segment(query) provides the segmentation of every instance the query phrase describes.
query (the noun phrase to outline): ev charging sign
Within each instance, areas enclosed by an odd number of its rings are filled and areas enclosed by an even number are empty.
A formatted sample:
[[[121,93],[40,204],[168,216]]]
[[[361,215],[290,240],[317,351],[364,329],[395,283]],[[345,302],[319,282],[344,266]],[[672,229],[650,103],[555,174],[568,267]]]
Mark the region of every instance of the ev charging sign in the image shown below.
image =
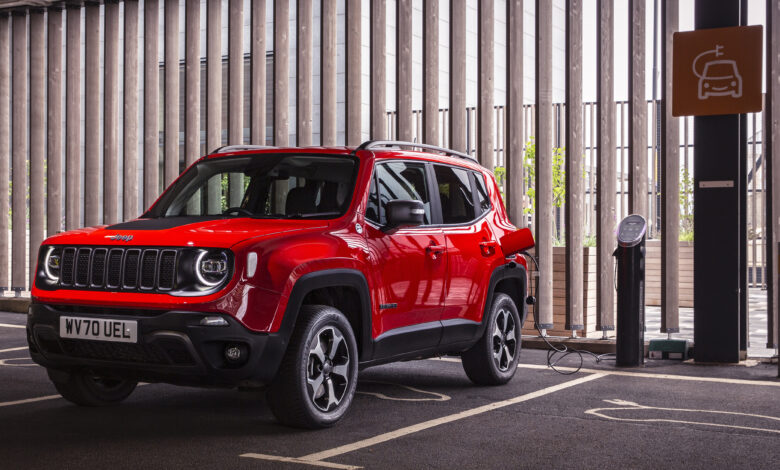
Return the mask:
[[[762,111],[761,75],[762,71],[762,48],[763,26],[744,26],[701,30],[673,33],[673,81],[672,112],[673,116],[698,116],[748,113]]]

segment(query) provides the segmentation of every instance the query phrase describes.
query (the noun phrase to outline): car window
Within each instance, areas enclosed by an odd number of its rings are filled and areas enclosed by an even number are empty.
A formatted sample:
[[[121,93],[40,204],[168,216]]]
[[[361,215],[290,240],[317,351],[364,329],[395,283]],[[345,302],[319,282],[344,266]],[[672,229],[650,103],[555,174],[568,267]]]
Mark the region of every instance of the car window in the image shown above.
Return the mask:
[[[489,211],[491,207],[491,203],[486,188],[484,175],[480,173],[475,172],[473,173],[476,184],[477,197],[479,206],[477,208],[477,216],[480,216],[485,213]]]
[[[368,198],[368,201],[366,211],[366,218],[371,221],[375,222],[376,224],[380,224],[379,213],[379,199],[376,184],[376,175],[372,175]]]
[[[376,168],[376,180],[378,184],[379,216],[379,225],[386,225],[386,212],[385,207],[388,201],[395,200],[420,200],[424,205],[425,212],[423,224],[431,224],[431,206],[424,164],[398,161],[378,164]]]
[[[435,171],[441,204],[442,210],[442,220],[444,224],[455,224],[468,222],[475,219],[474,200],[470,181],[468,171],[462,169],[441,165],[435,165]]]

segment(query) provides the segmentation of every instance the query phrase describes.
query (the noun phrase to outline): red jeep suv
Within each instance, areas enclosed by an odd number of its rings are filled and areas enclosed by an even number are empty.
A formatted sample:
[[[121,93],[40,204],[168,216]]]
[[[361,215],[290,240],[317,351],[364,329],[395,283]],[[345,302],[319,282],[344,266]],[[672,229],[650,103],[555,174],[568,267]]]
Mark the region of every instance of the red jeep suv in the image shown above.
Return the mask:
[[[356,148],[280,148],[233,146],[220,149],[191,165],[140,218],[119,224],[79,229],[50,237],[41,246],[26,330],[32,359],[46,368],[60,395],[79,405],[96,406],[118,403],[133,391],[138,381],[233,387],[266,387],[269,406],[280,422],[301,427],[331,426],[343,416],[353,400],[360,367],[443,354],[459,354],[468,377],[477,384],[500,384],[509,381],[515,372],[520,350],[520,329],[526,313],[527,262],[518,253],[534,245],[530,232],[510,225],[493,175],[469,156],[441,148],[405,142],[369,141]]]

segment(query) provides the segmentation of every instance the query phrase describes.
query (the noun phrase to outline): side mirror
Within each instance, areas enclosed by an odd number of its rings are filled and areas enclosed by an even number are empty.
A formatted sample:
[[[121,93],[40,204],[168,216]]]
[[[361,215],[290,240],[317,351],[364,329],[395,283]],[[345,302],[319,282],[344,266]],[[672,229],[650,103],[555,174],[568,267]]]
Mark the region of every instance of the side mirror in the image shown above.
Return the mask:
[[[385,233],[395,231],[401,228],[417,226],[424,223],[425,210],[424,205],[421,201],[413,200],[390,200],[385,207],[387,224],[382,229]]]
[[[526,250],[534,246],[535,244],[531,230],[528,228],[524,228],[504,235],[499,241],[503,252],[506,257]]]

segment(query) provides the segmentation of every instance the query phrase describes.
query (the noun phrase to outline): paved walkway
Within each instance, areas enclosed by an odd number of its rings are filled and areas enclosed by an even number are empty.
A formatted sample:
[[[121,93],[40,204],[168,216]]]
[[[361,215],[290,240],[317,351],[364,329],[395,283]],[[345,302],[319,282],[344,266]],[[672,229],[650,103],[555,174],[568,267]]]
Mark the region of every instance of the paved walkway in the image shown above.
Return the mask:
[[[777,354],[776,350],[766,348],[767,338],[767,302],[766,291],[758,288],[750,288],[749,293],[749,342],[748,357],[770,357]],[[667,338],[666,334],[660,333],[661,321],[661,307],[647,306],[646,311],[646,339]],[[680,332],[673,335],[673,338],[693,340],[693,308],[680,308]]]

